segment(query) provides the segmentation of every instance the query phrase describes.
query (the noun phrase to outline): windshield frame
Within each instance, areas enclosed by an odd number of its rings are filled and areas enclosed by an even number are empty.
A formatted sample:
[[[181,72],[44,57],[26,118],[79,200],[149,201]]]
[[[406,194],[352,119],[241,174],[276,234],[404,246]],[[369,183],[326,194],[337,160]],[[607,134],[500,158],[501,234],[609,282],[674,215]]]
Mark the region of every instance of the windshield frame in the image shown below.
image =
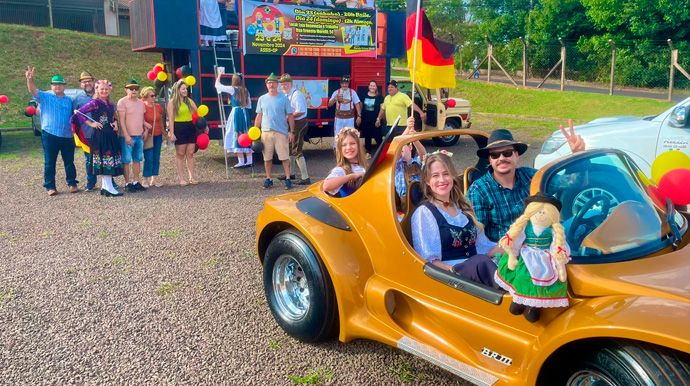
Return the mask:
[[[658,239],[627,250],[603,255],[588,256],[572,255],[572,259],[568,264],[600,264],[622,262],[643,258],[672,246],[672,240],[670,227],[666,221],[666,209],[654,206],[654,210],[660,210],[664,215],[660,216],[662,227],[666,226],[670,229]],[[557,161],[543,168],[535,176],[532,182],[531,189],[533,193],[537,190],[541,192],[548,192],[547,182],[559,172],[565,169],[568,165],[582,160],[594,158],[600,156],[609,156],[613,155],[621,157],[623,161],[639,170],[639,166],[623,151],[615,149],[598,149],[579,152]],[[681,237],[686,234],[688,227],[688,222],[685,218],[681,227],[680,226]],[[644,185],[637,175],[630,174],[630,176],[636,184],[640,187]],[[648,197],[649,195],[645,189],[641,189],[642,193]]]

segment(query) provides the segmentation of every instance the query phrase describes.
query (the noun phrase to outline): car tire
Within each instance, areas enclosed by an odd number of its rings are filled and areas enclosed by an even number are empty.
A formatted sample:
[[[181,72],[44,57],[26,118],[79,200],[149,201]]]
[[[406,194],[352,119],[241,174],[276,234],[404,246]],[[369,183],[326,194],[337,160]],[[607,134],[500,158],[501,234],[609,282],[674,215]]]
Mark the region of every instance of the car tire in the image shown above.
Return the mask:
[[[444,136],[442,137],[434,137],[433,140],[436,146],[441,147],[448,147],[453,146],[458,143],[460,136]],[[457,118],[450,118],[446,120],[444,130],[458,129],[462,128],[462,123],[461,119]]]
[[[264,288],[269,307],[273,316],[281,328],[289,335],[303,342],[313,342],[325,340],[332,337],[337,332],[338,320],[336,296],[331,279],[320,257],[308,240],[294,230],[287,230],[276,235],[270,243],[265,254],[263,273]]]
[[[595,351],[584,355],[578,360],[574,361],[572,366],[552,373],[561,373],[555,378],[539,384],[550,385],[583,386],[644,386],[648,385],[683,386],[687,385],[690,378],[690,356],[683,353],[652,345],[633,342],[613,342]]]

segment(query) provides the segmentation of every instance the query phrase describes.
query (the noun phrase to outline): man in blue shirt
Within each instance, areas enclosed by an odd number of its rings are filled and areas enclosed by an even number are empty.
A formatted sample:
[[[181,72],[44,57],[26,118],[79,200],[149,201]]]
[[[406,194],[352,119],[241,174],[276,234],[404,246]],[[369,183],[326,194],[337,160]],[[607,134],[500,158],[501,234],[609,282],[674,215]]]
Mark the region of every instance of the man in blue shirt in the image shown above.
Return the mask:
[[[481,158],[488,158],[490,166],[489,171],[471,185],[467,193],[468,199],[472,202],[478,221],[484,225],[486,236],[492,241],[499,241],[506,233],[511,224],[522,214],[524,207],[523,200],[530,195],[530,188],[531,182],[537,170],[529,167],[518,167],[519,157],[527,150],[528,145],[519,141],[515,141],[509,130],[499,129],[492,132],[485,147],[477,150],[477,155]],[[575,135],[572,120],[569,120],[570,136],[560,124],[560,129],[564,134],[573,153],[585,150],[585,145],[581,136]]]
[[[81,88],[85,93],[77,95],[74,101],[74,109],[78,109],[86,105],[89,101],[93,99],[95,91],[94,84],[94,78],[89,72],[85,71],[81,73],[79,80]],[[89,191],[93,190],[97,182],[97,176],[89,173],[91,161],[91,154],[87,152],[84,152],[86,172],[87,176],[87,184],[84,190]],[[82,131],[89,144],[93,132],[93,128],[86,124],[80,126]]]
[[[44,185],[50,197],[57,194],[55,180],[56,164],[58,153],[61,154],[65,169],[67,183],[72,194],[79,191],[76,178],[76,169],[74,163],[74,156],[75,144],[70,123],[70,118],[72,114],[72,100],[65,95],[65,79],[59,75],[52,76],[50,87],[53,94],[38,90],[34,81],[35,68],[28,67],[25,74],[27,79],[27,87],[34,99],[39,103],[41,111],[42,141],[44,152]]]

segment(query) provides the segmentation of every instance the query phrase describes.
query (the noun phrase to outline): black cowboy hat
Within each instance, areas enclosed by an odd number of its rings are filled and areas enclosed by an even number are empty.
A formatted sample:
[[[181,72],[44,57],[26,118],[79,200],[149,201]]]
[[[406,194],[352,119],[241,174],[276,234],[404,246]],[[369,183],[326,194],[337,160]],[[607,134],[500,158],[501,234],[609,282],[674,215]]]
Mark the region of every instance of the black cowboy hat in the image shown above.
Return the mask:
[[[518,155],[522,155],[528,148],[528,145],[524,143],[519,141],[515,141],[510,131],[503,129],[498,129],[493,131],[488,139],[486,147],[478,149],[476,153],[480,158],[488,158],[488,154],[490,149],[513,145],[518,153]]]
[[[343,75],[341,79],[340,78],[340,83],[346,83],[344,82],[350,83],[350,76],[348,75]]]
[[[524,206],[527,207],[531,203],[539,202],[548,203],[555,206],[558,210],[560,212],[562,208],[562,204],[561,201],[551,196],[545,194],[541,192],[537,192],[536,194],[528,197],[524,199]]]

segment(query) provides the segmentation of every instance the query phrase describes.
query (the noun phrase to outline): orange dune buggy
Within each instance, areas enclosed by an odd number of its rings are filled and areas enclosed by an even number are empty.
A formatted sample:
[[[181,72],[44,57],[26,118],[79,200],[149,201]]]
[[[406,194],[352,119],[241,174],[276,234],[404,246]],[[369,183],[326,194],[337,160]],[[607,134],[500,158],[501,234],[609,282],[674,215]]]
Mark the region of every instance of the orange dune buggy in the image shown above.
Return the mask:
[[[258,217],[256,246],[264,271],[264,285],[269,307],[277,323],[290,335],[305,342],[322,340],[337,334],[343,343],[360,337],[386,343],[423,358],[477,385],[558,385],[581,386],[689,385],[690,379],[690,235],[687,231],[690,214],[651,199],[635,164],[625,153],[615,150],[590,150],[555,161],[540,169],[531,183],[532,194],[541,191],[563,201],[562,217],[573,258],[567,266],[570,304],[568,308],[544,309],[540,320],[534,324],[510,313],[511,295],[459,277],[429,264],[414,251],[408,221],[418,203],[409,201],[402,220],[395,209],[394,166],[403,144],[449,134],[445,131],[397,137],[375,157],[358,190],[346,198],[329,196],[318,182],[306,190],[269,198]],[[485,159],[463,165],[458,153],[471,154],[486,144],[487,134],[472,130],[452,130],[462,138],[453,160],[457,170],[464,170],[465,189],[488,168]],[[579,183],[560,188],[549,182],[567,175],[574,169],[584,173]]]

